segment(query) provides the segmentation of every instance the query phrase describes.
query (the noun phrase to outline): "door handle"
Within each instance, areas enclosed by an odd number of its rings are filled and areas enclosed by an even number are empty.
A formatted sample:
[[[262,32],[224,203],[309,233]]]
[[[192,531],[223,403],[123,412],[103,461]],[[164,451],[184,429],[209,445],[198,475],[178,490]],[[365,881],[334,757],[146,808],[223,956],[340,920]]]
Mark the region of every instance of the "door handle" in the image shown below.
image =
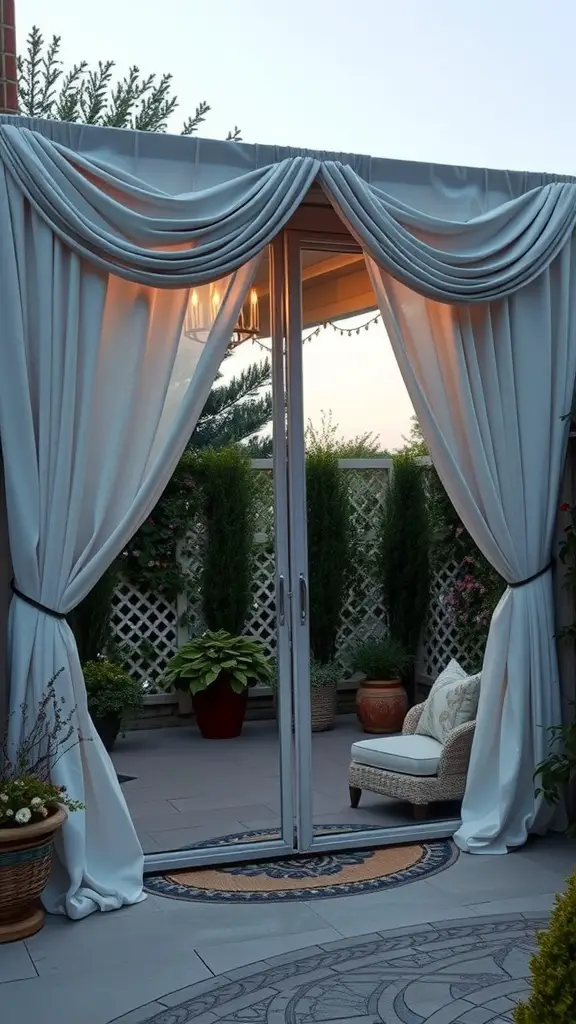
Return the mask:
[[[283,575],[279,575],[278,580],[278,620],[280,626],[284,626],[286,620],[285,597],[285,581]]]
[[[308,615],[308,582],[304,574],[300,573],[299,579],[300,599],[300,619],[302,626],[306,623]]]

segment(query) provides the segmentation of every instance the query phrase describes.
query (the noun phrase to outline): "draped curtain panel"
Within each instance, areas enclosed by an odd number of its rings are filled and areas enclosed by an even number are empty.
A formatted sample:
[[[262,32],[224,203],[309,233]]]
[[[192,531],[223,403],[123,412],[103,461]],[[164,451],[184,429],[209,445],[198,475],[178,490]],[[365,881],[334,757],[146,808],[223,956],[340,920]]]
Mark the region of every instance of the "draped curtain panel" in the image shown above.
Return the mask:
[[[328,161],[321,168],[322,184],[346,224],[362,245],[380,309],[402,373],[438,473],[462,521],[486,557],[510,585],[493,616],[484,658],[480,704],[457,844],[469,852],[502,853],[524,842],[529,831],[546,831],[555,814],[534,792],[533,770],[549,751],[549,727],[562,721],[551,566],[554,532],[576,370],[576,263],[575,259],[576,189],[573,184],[551,182],[465,221],[445,220],[407,206],[360,179],[351,168]]]
[[[227,347],[255,268],[255,258],[218,286],[223,302],[210,332],[195,341],[182,337],[181,329],[189,292],[187,288],[161,290],[118,277],[85,260],[55,234],[45,215],[40,215],[4,165],[0,174],[0,288],[2,367],[0,378],[0,433],[3,452],[9,534],[16,587],[28,597],[58,613],[66,613],[82,600],[153,508],[169,479],[198,418]],[[10,608],[8,640],[11,679],[10,706],[13,713],[9,743],[17,742],[20,725],[18,710],[25,701],[32,719],[50,678],[61,669],[56,691],[75,712],[82,741],[66,753],[53,769],[54,781],[87,806],[85,811],[71,814],[62,832],[58,864],[45,895],[46,909],[80,919],[96,909],[109,910],[142,899],[143,855],[113,768],[88,716],[85,688],[75,642],[67,623],[15,597]]]
[[[571,239],[550,266],[530,285],[502,300],[471,307],[442,304],[416,294],[368,259],[369,270],[386,327],[436,469],[466,528],[493,566],[510,583],[492,619],[482,670],[481,696],[460,828],[454,839],[467,852],[502,853],[525,842],[529,831],[545,831],[552,821],[552,809],[534,794],[533,771],[548,752],[548,728],[562,720],[556,647],[553,591],[550,565],[568,424],[562,419],[570,408],[576,370],[576,263]]]

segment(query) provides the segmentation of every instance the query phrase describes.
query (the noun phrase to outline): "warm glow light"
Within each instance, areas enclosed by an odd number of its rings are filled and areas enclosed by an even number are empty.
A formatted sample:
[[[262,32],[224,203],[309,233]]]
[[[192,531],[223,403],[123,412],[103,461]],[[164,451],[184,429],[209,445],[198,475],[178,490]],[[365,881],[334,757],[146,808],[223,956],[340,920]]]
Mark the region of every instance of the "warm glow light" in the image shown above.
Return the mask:
[[[191,290],[185,318],[184,332],[187,336],[196,339],[199,334],[209,334],[221,308],[222,298],[218,289],[215,285],[210,285],[209,292],[209,298],[202,303],[203,289],[199,293],[195,290]],[[231,341],[232,348],[248,339],[258,336],[260,327],[259,302],[257,291],[253,288],[250,293],[249,297],[240,311],[238,319]]]
[[[259,309],[258,296],[256,290],[252,288],[250,295],[250,329],[255,332],[259,331],[260,324],[259,315]]]

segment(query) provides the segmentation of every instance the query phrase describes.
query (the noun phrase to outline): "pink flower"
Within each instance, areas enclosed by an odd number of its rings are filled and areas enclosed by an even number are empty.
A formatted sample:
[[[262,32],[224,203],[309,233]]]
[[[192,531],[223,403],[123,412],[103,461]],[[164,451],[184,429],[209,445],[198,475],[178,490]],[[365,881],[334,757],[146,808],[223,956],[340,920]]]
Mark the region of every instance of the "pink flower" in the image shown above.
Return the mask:
[[[566,512],[570,510],[570,506],[568,502],[564,502],[560,504],[560,511],[562,512]]]

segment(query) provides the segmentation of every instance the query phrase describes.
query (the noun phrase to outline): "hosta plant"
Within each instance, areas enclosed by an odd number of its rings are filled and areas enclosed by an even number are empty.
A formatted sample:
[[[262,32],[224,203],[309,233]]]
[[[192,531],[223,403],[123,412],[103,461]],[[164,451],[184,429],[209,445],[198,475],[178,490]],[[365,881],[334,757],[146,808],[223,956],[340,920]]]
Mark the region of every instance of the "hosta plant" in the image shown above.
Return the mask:
[[[224,630],[214,632],[209,631],[185,644],[170,661],[165,672],[165,679],[179,690],[189,691],[193,696],[208,689],[223,676],[235,693],[242,693],[248,688],[259,683],[270,683],[273,675],[272,666],[260,642],[245,636],[235,636]]]

